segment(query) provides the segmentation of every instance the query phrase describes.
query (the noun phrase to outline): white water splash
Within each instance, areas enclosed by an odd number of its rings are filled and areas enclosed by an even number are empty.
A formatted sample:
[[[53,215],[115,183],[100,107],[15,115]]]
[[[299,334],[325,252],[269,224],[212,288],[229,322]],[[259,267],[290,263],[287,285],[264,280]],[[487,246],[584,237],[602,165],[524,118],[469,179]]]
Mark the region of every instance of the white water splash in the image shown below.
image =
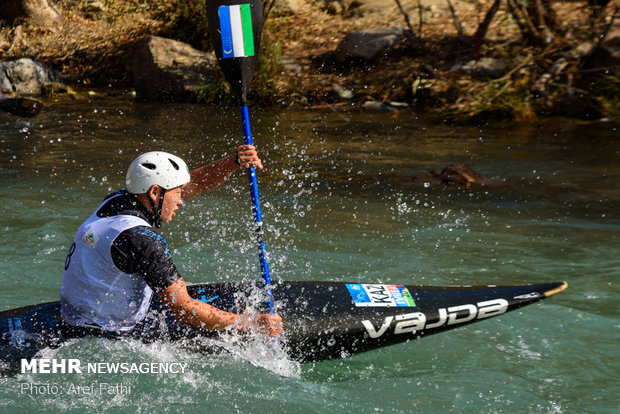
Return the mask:
[[[301,378],[301,369],[299,363],[290,359],[286,351],[286,345],[284,341],[260,335],[244,336],[232,333],[227,333],[220,335],[219,339],[200,338],[198,342],[210,347],[218,347],[232,356],[236,359],[246,361],[257,367],[262,368],[279,376],[284,377],[297,379]]]

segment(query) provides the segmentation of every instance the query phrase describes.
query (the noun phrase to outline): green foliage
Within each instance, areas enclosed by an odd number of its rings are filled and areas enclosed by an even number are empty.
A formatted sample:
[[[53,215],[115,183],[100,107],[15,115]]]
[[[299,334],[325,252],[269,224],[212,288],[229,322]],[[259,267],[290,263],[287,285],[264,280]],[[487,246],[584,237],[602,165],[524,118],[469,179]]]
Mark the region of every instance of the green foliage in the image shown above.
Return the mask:
[[[286,83],[283,76],[285,70],[282,61],[282,53],[281,42],[267,30],[264,31],[261,41],[261,45],[257,68],[252,85],[252,94],[254,98],[261,102],[268,103],[279,103],[286,98]]]
[[[620,77],[616,76],[607,76],[598,78],[595,82],[595,90],[603,96],[609,99],[618,99],[620,96]]]
[[[594,83],[594,93],[600,96],[598,99],[606,114],[610,118],[616,120],[620,120],[620,77],[616,76],[607,76],[605,77],[597,78]]]
[[[439,114],[442,118],[455,123],[474,123],[505,119],[510,119],[520,121],[529,121],[534,120],[536,116],[530,103],[530,93],[528,89],[519,83],[507,79],[502,81],[478,82],[472,82],[462,83],[458,91],[453,91],[459,98],[456,102],[441,109]]]
[[[223,74],[220,72],[218,79],[209,81],[205,80],[202,81],[198,88],[198,96],[197,98],[199,102],[208,103],[219,103],[226,100],[227,98],[231,98],[231,93],[229,85],[225,80]]]
[[[269,84],[283,71],[282,62],[282,53],[281,42],[272,36],[270,32],[266,32],[261,41],[261,49],[258,61],[258,70],[256,74],[257,82]]]

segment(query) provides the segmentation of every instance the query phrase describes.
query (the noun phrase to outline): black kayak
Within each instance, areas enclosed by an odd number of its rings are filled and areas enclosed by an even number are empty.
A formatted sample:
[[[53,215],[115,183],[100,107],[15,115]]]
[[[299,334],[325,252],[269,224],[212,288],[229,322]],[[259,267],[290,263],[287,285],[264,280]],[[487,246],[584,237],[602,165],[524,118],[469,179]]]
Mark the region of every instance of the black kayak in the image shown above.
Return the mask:
[[[499,315],[543,299],[566,289],[566,282],[517,286],[455,287],[416,286],[330,282],[283,282],[273,285],[274,301],[284,326],[284,342],[290,358],[302,362],[316,361],[338,358],[426,336]],[[32,359],[42,348],[55,348],[72,339],[92,336],[117,337],[94,328],[77,329],[66,325],[60,320],[60,302],[52,302],[0,312],[0,371],[14,373],[19,370],[21,359]],[[162,303],[154,301],[144,322],[138,325],[128,336],[148,341],[159,340],[175,341],[190,337],[203,336],[206,332],[184,326],[167,314]],[[191,297],[225,310],[238,313],[244,311],[248,296],[254,289],[252,284],[215,283],[188,286]]]

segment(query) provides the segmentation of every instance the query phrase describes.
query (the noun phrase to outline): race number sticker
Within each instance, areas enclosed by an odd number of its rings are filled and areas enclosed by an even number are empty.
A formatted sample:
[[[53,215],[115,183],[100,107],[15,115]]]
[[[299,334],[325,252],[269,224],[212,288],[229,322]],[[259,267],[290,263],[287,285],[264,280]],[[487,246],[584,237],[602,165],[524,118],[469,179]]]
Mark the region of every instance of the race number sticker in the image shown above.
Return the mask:
[[[416,307],[415,302],[412,297],[406,286],[402,285],[389,285],[367,284],[346,284],[348,290],[352,297],[354,302],[357,307]]]

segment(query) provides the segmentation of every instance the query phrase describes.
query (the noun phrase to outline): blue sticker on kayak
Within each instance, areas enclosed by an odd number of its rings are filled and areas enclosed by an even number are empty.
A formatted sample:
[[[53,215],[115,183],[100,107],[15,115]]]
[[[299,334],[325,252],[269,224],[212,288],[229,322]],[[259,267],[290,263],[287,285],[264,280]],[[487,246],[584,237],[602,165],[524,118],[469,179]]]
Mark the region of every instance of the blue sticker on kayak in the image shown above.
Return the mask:
[[[357,307],[415,307],[416,305],[412,296],[405,285],[358,284],[345,284],[352,297],[354,302]]]

